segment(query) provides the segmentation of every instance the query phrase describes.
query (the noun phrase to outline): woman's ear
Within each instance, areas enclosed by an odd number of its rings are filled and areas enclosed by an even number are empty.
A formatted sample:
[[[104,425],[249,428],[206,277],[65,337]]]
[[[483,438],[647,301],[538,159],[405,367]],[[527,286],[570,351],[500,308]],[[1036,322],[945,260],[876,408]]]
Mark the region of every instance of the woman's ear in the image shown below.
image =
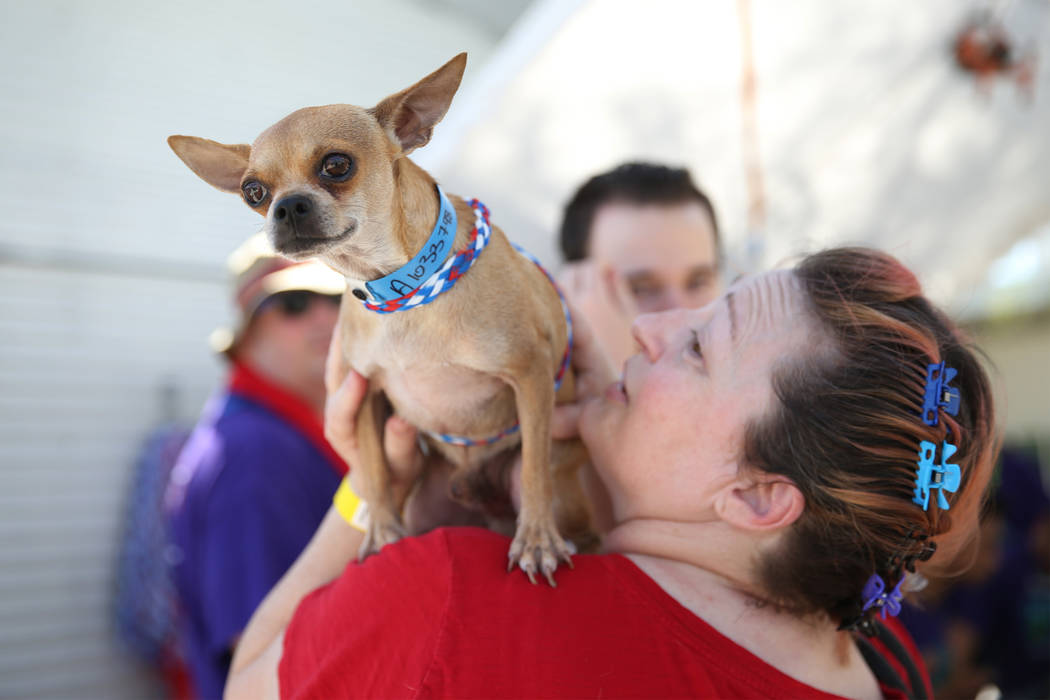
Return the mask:
[[[796,521],[804,509],[805,499],[796,485],[784,476],[763,475],[756,478],[748,477],[729,486],[720,494],[716,502],[716,510],[723,521],[741,529],[755,531],[769,531],[787,527]]]

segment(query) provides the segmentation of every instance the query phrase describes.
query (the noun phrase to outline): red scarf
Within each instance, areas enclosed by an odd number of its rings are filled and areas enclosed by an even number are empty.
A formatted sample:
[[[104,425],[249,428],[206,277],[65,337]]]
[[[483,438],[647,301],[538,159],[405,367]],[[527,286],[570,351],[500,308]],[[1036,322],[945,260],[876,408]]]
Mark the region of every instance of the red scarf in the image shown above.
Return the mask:
[[[233,394],[260,404],[282,418],[301,433],[321,452],[338,475],[343,476],[348,472],[348,466],[329,444],[324,436],[323,424],[313,409],[299,397],[283,388],[266,379],[243,363],[235,360],[227,389]]]

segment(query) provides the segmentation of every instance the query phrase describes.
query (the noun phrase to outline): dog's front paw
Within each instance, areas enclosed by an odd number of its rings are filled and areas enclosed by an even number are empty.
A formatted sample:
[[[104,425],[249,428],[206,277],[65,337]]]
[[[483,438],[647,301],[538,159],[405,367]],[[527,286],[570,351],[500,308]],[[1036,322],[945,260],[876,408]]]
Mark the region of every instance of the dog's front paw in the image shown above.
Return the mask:
[[[563,539],[552,521],[539,521],[527,522],[523,519],[518,522],[517,530],[509,551],[508,572],[517,564],[523,570],[532,583],[536,583],[535,574],[540,571],[552,587],[557,586],[552,576],[560,561],[564,561],[572,569],[571,554],[575,553],[575,547]]]
[[[385,545],[394,543],[407,535],[405,528],[395,520],[381,524],[373,517],[366,531],[364,539],[359,549],[358,560],[362,561],[368,556],[379,552]]]

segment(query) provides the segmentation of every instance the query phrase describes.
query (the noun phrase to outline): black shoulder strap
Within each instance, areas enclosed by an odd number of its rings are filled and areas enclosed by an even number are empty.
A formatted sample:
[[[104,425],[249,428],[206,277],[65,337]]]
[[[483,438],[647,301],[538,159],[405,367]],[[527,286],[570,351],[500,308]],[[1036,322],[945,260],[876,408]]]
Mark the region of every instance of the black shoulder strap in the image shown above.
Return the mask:
[[[891,630],[879,621],[875,620],[874,624],[878,638],[884,645],[897,659],[907,672],[910,685],[912,689],[912,696],[919,700],[927,700],[926,687],[919,669],[901,641]]]
[[[916,700],[912,694],[905,685],[897,672],[876,648],[865,637],[857,635],[855,639],[858,648],[867,664],[880,684],[900,691],[910,700]]]
[[[875,632],[875,636],[896,659],[907,672],[910,689],[904,682],[900,675],[883,655],[865,637],[858,635],[856,639],[857,645],[865,661],[880,683],[901,691],[910,700],[927,700],[926,687],[919,670],[904,645],[891,630],[875,618],[871,622]]]

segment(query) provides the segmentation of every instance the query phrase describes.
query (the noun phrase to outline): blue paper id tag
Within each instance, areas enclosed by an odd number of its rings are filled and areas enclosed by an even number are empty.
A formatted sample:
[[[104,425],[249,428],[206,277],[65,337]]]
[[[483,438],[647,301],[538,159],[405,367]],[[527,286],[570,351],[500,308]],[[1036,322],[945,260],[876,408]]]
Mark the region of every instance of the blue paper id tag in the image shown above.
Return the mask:
[[[455,210],[441,188],[437,186],[440,204],[437,222],[429,238],[418,253],[401,268],[381,278],[368,282],[364,285],[375,301],[383,302],[402,297],[417,289],[439,269],[451,251],[457,228],[457,219]]]

